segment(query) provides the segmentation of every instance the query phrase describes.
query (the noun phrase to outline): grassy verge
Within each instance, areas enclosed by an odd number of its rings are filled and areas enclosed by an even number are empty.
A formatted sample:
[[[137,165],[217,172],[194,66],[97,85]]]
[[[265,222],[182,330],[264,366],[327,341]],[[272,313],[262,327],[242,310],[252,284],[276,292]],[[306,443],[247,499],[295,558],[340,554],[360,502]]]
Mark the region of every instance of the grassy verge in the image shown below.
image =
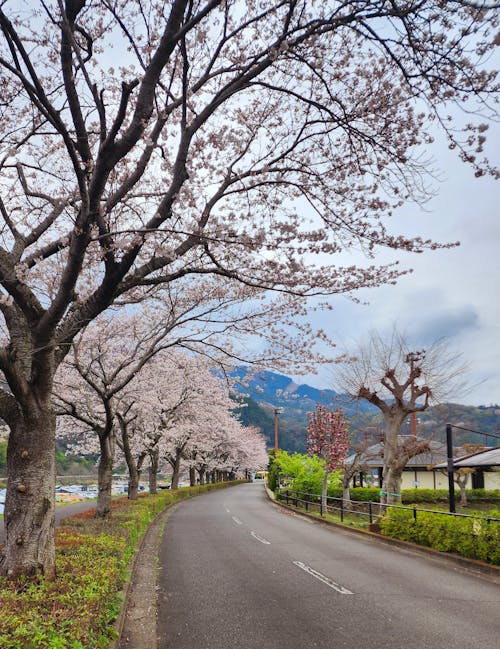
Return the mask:
[[[123,603],[120,592],[126,581],[134,552],[148,525],[166,506],[183,499],[236,483],[223,483],[162,492],[155,496],[141,495],[137,501],[129,501],[125,498],[113,501],[113,517],[106,521],[95,520],[91,511],[69,518],[56,532],[56,556],[57,578],[54,582],[24,579],[13,582],[0,577],[0,648],[5,649],[105,649],[116,634],[113,624]]]
[[[447,516],[447,507],[434,504],[421,502],[415,507],[418,515],[415,521],[413,509],[389,508],[382,518],[377,516],[374,510],[374,517],[380,525],[380,532],[386,536],[415,543],[436,549],[442,552],[449,552],[469,558],[481,560],[493,565],[500,565],[500,522],[491,519],[500,519],[500,511],[491,504],[474,505],[474,509],[468,508],[457,508],[457,513],[467,514],[469,518]],[[342,524],[348,527],[359,529],[369,529],[369,518],[366,513],[345,511],[342,517],[339,512],[330,511],[321,518],[318,503],[309,503],[308,513],[320,519]],[[305,506],[298,506],[297,511],[305,511]],[[421,511],[427,509],[431,512]]]

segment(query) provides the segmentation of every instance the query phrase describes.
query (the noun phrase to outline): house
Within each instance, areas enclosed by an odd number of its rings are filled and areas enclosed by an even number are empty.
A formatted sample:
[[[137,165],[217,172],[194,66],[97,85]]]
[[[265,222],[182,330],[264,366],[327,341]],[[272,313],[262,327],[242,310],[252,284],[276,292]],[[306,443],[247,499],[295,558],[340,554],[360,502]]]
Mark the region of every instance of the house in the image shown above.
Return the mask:
[[[446,445],[439,441],[416,438],[418,442],[427,443],[429,450],[416,455],[409,460],[402,474],[401,489],[423,488],[432,489],[448,489],[447,464],[447,456]],[[360,470],[354,478],[352,486],[372,485],[381,487],[383,478],[383,456],[384,446],[381,442],[367,448],[359,457]],[[500,467],[493,465],[484,466],[474,465],[477,469],[472,475],[471,488],[500,489]],[[397,442],[402,446],[411,441],[415,440],[415,437],[407,435],[400,435]],[[458,447],[454,449],[454,455],[462,459],[468,457],[464,448]],[[355,453],[346,459],[346,464],[352,464],[355,460]]]
[[[475,469],[472,475],[472,486],[475,488],[484,488],[489,490],[500,489],[500,446],[495,448],[483,449],[477,452],[459,456],[453,463],[454,469],[467,468]],[[433,466],[434,471],[448,470],[446,461]]]

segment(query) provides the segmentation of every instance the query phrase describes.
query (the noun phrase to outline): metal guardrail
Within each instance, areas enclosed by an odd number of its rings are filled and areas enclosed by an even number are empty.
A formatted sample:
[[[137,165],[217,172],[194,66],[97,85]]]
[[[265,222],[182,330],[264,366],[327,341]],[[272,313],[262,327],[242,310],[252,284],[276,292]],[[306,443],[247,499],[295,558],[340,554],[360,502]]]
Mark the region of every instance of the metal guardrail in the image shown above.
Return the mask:
[[[383,512],[389,508],[393,508],[412,511],[414,521],[417,522],[418,518],[418,513],[429,513],[444,516],[450,516],[458,518],[473,518],[486,521],[488,523],[493,522],[500,522],[500,518],[492,517],[491,516],[479,517],[468,514],[453,513],[445,511],[424,509],[413,506],[409,506],[394,504],[387,504],[371,501],[356,501],[333,497],[327,497],[326,513],[325,513],[321,495],[304,493],[304,492],[286,490],[278,492],[278,500],[286,500],[287,506],[291,503],[294,507],[299,508],[299,504],[306,512],[313,511],[319,512],[322,517],[330,511],[338,512],[342,523],[346,515],[350,514],[368,518],[370,524],[373,524],[375,518],[379,518]]]

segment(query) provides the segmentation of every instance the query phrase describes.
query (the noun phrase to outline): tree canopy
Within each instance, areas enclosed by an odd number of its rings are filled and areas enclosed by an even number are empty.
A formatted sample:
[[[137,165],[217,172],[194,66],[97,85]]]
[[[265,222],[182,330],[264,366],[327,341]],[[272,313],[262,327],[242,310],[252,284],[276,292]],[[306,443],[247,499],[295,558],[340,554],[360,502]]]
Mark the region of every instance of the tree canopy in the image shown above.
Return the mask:
[[[420,152],[432,142],[435,123],[444,130],[450,144],[478,175],[496,172],[482,154],[488,119],[495,117],[496,74],[487,68],[487,60],[498,39],[496,3],[455,0],[324,2],[305,0],[261,1],[177,0],[134,3],[123,0],[43,0],[27,3],[6,0],[0,4],[0,305],[5,343],[0,351],[0,368],[9,387],[0,393],[0,414],[11,428],[8,463],[10,479],[6,503],[7,541],[0,569],[10,575],[40,572],[54,576],[53,529],[54,417],[50,407],[54,372],[80,331],[114,303],[138,302],[164,287],[184,289],[184,282],[211,276],[222,278],[226,287],[242,286],[253,300],[269,290],[276,292],[285,325],[306,314],[308,297],[334,295],[397,280],[402,271],[397,266],[347,265],[337,256],[347,249],[362,248],[370,259],[381,246],[416,252],[439,246],[417,232],[414,238],[391,233],[385,221],[405,200],[425,200],[428,169]],[[307,329],[294,348],[307,358],[312,333]],[[447,118],[455,106],[466,107],[466,123]],[[278,327],[271,320],[267,335],[279,338]]]

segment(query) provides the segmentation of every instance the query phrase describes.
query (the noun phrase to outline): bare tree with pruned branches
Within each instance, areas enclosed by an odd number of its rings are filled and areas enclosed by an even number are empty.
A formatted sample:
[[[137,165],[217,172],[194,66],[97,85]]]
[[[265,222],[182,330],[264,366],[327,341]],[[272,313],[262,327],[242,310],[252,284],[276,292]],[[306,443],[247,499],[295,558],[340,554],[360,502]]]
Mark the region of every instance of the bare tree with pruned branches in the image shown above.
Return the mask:
[[[422,412],[435,403],[439,403],[452,395],[456,396],[464,387],[464,374],[466,367],[459,354],[451,350],[445,340],[438,340],[424,349],[416,351],[411,349],[405,337],[394,328],[390,336],[385,337],[375,331],[371,333],[366,343],[360,343],[336,369],[336,386],[356,399],[364,399],[378,408],[383,415],[385,426],[383,437],[383,482],[381,503],[400,502],[400,488],[402,471],[411,458],[428,450],[428,441],[411,435],[402,437],[400,433],[403,422],[414,413]]]

